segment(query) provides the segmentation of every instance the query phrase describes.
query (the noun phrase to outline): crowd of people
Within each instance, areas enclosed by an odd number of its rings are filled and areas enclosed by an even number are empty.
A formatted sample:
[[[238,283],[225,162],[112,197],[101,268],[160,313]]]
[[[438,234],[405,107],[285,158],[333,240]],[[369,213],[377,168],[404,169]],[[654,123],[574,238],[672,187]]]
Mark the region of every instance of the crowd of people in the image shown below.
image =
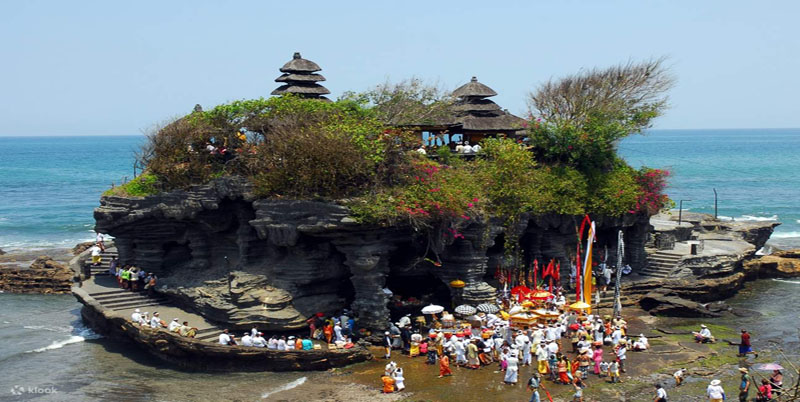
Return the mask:
[[[525,385],[538,398],[538,388],[543,388],[545,380],[573,387],[576,400],[581,400],[588,376],[593,375],[604,378],[611,383],[621,382],[620,373],[625,373],[628,350],[643,351],[651,347],[644,333],[629,339],[627,323],[621,316],[586,314],[566,308],[563,295],[559,292],[548,300],[545,307],[555,317],[545,322],[521,327],[515,326],[501,315],[479,313],[480,326],[466,325],[459,329],[442,328],[441,323],[433,315],[430,325],[415,321],[413,326],[409,314],[390,326],[384,335],[385,359],[391,359],[393,350],[400,350],[409,357],[424,356],[428,365],[438,366],[439,378],[453,375],[451,365],[472,370],[487,368],[501,372],[503,384],[513,385],[519,382],[520,367],[535,366],[535,372]],[[388,370],[382,377],[383,392],[391,392],[387,385],[390,379],[397,380]],[[507,299],[498,302],[511,311],[514,307]]]

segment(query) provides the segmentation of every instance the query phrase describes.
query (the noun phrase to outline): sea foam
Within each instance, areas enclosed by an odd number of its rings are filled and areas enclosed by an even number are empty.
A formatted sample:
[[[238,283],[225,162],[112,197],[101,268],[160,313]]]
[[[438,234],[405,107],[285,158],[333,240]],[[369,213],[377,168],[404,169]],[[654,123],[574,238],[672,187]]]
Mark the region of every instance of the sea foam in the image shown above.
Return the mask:
[[[796,231],[792,231],[788,232],[776,232],[774,233],[769,237],[774,238],[800,238],[800,232]]]
[[[39,353],[62,348],[66,345],[85,341],[85,338],[82,336],[74,335],[69,338],[65,340],[52,342],[50,345],[44,347],[31,350],[24,353]]]
[[[302,377],[298,379],[290,382],[274,389],[266,392],[261,395],[261,399],[265,399],[272,395],[276,393],[295,388],[301,385],[307,381],[307,377]]]

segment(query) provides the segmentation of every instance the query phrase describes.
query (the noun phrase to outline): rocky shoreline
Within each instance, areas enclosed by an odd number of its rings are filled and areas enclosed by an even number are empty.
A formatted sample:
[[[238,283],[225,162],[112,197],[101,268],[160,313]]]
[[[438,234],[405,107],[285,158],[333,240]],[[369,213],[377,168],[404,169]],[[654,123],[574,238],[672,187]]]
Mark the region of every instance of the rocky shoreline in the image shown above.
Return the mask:
[[[115,339],[130,341],[160,359],[188,370],[206,371],[314,371],[330,369],[368,360],[373,357],[363,346],[357,345],[350,349],[297,351],[280,351],[261,348],[238,346],[227,346],[180,336],[162,329],[156,329],[133,324],[129,319],[110,309],[105,308],[83,289],[79,287],[72,287],[72,293],[83,306],[80,317],[95,331]]]

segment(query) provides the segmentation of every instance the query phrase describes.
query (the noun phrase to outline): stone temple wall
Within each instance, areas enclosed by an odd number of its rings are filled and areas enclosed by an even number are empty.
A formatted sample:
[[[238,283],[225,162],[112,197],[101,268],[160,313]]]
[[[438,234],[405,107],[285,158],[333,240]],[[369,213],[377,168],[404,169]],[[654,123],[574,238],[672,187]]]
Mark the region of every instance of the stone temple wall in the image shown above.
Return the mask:
[[[191,308],[211,320],[236,328],[248,328],[253,325],[269,330],[292,330],[304,327],[307,318],[317,312],[334,313],[348,307],[357,314],[359,327],[385,329],[389,320],[388,295],[383,291],[389,277],[434,278],[445,285],[456,279],[464,280],[466,287],[460,291],[451,290],[449,297],[460,302],[475,304],[493,300],[496,292],[492,276],[496,265],[505,263],[502,257],[505,239],[517,239],[526,258],[544,260],[554,258],[562,262],[563,277],[567,278],[568,262],[576,247],[575,225],[579,217],[555,215],[522,217],[512,233],[507,233],[500,221],[475,221],[458,230],[464,237],[456,239],[445,230],[440,230],[430,239],[407,226],[381,227],[362,225],[351,218],[347,208],[334,203],[312,201],[255,199],[246,180],[225,177],[208,185],[141,198],[104,197],[95,212],[96,230],[114,236],[122,263],[135,265],[159,276],[163,291],[178,303]],[[644,242],[649,226],[646,217],[629,216],[622,219],[597,219],[599,230],[615,234],[603,240],[615,242],[617,229],[626,233],[626,253],[635,269],[644,262]],[[437,256],[441,264],[431,263],[430,256]],[[617,250],[612,243],[608,250]]]

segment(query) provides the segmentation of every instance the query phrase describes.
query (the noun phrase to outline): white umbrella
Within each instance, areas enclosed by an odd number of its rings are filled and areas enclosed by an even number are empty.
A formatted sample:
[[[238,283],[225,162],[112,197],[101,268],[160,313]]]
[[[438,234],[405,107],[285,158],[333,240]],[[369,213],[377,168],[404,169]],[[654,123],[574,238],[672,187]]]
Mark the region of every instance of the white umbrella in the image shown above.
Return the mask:
[[[477,306],[477,310],[488,314],[489,313],[496,313],[500,311],[499,307],[493,304],[485,303],[484,303]]]
[[[444,311],[444,307],[437,305],[432,304],[423,308],[422,311],[423,314],[436,314],[440,313]]]
[[[469,305],[460,305],[455,308],[455,312],[458,314],[466,316],[475,314],[478,310],[476,308]]]

